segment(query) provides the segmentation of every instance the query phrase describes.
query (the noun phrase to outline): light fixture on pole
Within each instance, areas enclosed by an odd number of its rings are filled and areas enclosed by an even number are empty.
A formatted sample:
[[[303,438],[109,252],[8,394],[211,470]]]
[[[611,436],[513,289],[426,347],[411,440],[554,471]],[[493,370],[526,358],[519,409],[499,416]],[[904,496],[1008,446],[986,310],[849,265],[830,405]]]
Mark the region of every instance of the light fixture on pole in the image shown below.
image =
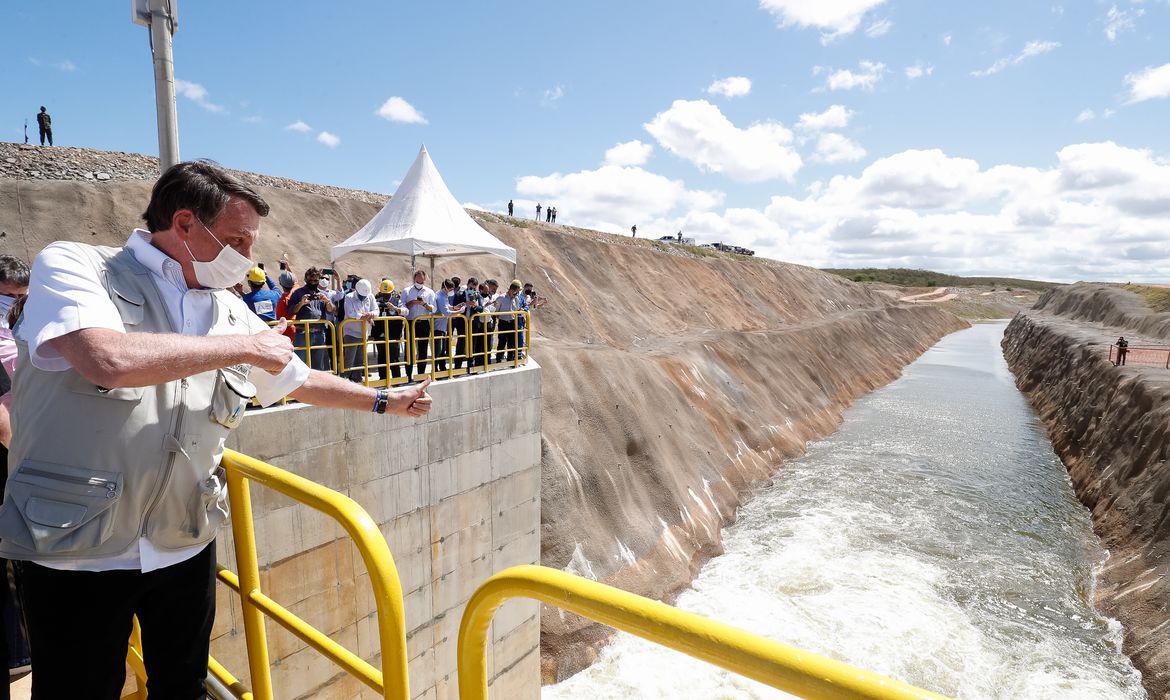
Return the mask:
[[[171,166],[179,162],[179,149],[172,46],[172,36],[177,30],[177,0],[131,0],[133,23],[149,27],[154,70],[160,169],[165,172]]]

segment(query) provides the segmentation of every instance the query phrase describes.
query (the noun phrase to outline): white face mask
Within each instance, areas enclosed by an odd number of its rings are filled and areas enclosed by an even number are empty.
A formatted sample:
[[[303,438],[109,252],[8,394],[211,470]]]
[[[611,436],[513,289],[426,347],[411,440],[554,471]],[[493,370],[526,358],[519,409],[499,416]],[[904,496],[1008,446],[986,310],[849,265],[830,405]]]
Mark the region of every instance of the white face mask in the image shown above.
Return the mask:
[[[197,219],[196,220],[221,247],[221,250],[213,260],[204,262],[196,260],[188,245],[184,242],[192,259],[192,265],[195,277],[199,284],[205,287],[213,289],[225,289],[233,286],[239,282],[253,265],[251,260],[219,241],[206,225]]]
[[[420,291],[424,288],[424,284],[422,283],[415,282],[413,285],[416,290],[420,290]]]
[[[8,313],[12,306],[16,302],[17,298],[12,296],[0,294],[0,328],[8,328],[7,319]]]

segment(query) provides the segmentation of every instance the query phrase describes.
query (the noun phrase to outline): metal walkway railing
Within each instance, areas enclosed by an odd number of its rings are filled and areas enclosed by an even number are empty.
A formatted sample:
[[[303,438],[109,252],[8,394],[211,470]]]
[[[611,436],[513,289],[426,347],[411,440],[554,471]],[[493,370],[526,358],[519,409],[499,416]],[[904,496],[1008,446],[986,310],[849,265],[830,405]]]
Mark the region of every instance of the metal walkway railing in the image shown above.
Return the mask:
[[[349,497],[301,477],[231,450],[226,450],[223,457],[232,509],[232,528],[239,576],[221,566],[217,578],[240,596],[251,684],[251,690],[214,658],[209,659],[208,687],[215,697],[243,700],[274,700],[264,618],[270,618],[386,699],[410,700],[404,604],[399,576],[385,539],[366,511]],[[942,696],[646,598],[552,568],[528,565],[505,569],[481,584],[466,605],[459,632],[457,652],[460,697],[464,700],[485,700],[488,688],[486,657],[487,634],[496,609],[511,597],[531,598],[620,629],[800,697],[830,700],[943,700]],[[249,486],[253,481],[328,515],[341,524],[355,543],[370,574],[376,606],[382,669],[377,669],[264,594],[261,588]],[[138,678],[139,698],[146,698],[141,640],[136,620],[127,660]]]
[[[458,646],[460,700],[486,700],[487,692],[486,639],[494,611],[508,599],[518,597],[531,598],[633,634],[800,697],[833,700],[945,700],[943,696],[736,628],[675,607],[558,570],[539,566],[516,566],[495,574],[479,587],[468,603],[461,623]]]

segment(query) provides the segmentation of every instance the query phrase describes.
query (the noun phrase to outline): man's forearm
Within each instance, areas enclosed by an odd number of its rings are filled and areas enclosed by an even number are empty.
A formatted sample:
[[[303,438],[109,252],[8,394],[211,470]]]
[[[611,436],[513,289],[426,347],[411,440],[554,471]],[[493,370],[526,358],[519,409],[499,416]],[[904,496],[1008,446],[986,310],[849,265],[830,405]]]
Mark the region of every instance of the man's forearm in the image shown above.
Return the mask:
[[[376,394],[375,390],[320,370],[311,370],[308,378],[303,385],[289,395],[299,401],[319,406],[357,410],[372,411]]]
[[[308,378],[302,386],[289,395],[296,400],[319,406],[364,411],[373,411],[376,394],[376,390],[320,370],[312,370]],[[386,412],[393,415],[418,417],[430,410],[431,398],[424,393],[429,380],[421,384],[389,390]]]
[[[187,336],[178,334],[124,333],[107,329],[91,328],[79,330],[49,341],[50,345],[71,363],[80,374],[96,385],[108,388],[152,386],[222,367],[248,362],[249,336]]]

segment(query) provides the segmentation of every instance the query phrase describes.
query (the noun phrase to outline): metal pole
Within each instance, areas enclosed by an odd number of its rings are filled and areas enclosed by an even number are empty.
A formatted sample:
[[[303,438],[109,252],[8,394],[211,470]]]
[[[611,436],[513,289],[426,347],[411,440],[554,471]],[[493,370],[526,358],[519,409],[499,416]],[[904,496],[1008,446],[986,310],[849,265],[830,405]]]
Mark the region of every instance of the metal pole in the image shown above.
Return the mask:
[[[151,19],[150,27],[153,53],[160,168],[162,172],[179,162],[179,149],[172,46],[172,33],[173,19],[169,0],[149,0]]]

